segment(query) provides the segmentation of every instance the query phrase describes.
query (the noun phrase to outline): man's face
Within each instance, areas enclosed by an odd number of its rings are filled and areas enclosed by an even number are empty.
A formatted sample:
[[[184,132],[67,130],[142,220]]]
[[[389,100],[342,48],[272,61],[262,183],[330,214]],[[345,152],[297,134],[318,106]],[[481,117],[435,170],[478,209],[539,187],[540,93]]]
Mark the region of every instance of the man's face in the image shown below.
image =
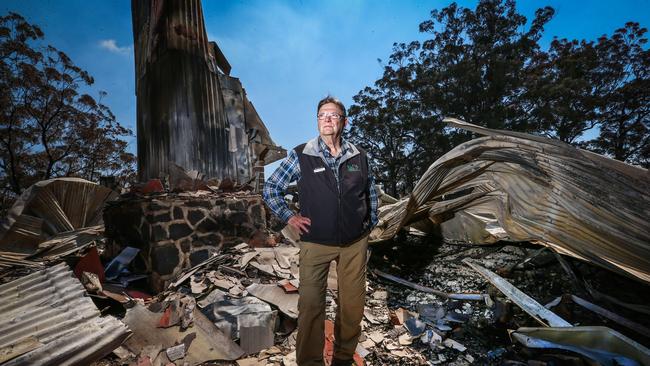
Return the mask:
[[[327,103],[322,106],[318,112],[318,116],[325,116],[325,118],[318,118],[318,127],[319,133],[321,137],[326,136],[331,136],[335,137],[340,135],[347,123],[347,118],[343,118],[343,112],[336,104],[332,103]],[[340,118],[335,118],[332,114],[340,116]]]

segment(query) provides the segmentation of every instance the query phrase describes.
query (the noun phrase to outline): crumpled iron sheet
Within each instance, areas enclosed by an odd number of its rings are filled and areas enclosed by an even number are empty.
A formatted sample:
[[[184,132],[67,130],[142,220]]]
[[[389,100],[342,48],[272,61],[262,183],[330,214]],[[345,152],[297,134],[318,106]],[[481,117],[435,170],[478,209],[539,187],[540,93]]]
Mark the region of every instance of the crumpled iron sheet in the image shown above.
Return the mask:
[[[438,224],[445,239],[485,244],[501,240],[538,242],[564,254],[579,258],[643,281],[650,282],[650,177],[648,170],[633,166],[550,139],[516,132],[487,129],[454,119],[445,119],[449,125],[487,136],[461,144],[434,162],[420,179],[411,194],[397,202],[380,208],[380,222],[371,235],[373,242],[392,238],[403,227],[413,225],[421,229],[428,223]]]
[[[77,178],[57,178],[38,182],[26,190],[14,204],[8,213],[7,220],[0,228],[0,251],[19,253],[30,255],[39,251],[39,244],[59,234],[93,226],[103,225],[103,209],[105,202],[115,199],[119,195],[110,189],[92,182]]]
[[[637,342],[607,327],[595,326],[581,326],[565,328],[521,328],[510,332],[511,339],[531,348],[552,349],[562,349],[578,353],[596,362],[600,365],[608,366],[621,365],[629,366],[650,365],[650,350]]]
[[[32,260],[46,261],[55,260],[62,257],[87,247],[93,244],[98,245],[96,244],[104,239],[104,225],[97,225],[69,231],[63,232],[55,235],[46,241],[39,244],[37,253],[28,258]]]
[[[0,252],[0,271],[6,269],[11,268],[15,266],[27,267],[38,268],[44,268],[44,263],[36,261],[22,259],[26,256],[20,254],[3,252]]]
[[[85,295],[85,290],[66,264],[62,263],[0,286],[0,362],[3,366],[14,365],[86,365],[107,355],[120,345],[132,333],[124,324],[112,316],[100,317],[100,313],[90,298]]]

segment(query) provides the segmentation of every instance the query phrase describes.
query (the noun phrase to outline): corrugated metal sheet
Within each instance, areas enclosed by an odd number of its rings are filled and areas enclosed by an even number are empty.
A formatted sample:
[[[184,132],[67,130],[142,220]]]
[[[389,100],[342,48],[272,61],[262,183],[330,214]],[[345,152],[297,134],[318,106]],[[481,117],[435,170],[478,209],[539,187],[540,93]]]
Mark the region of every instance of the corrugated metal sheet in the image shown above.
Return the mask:
[[[0,360],[7,361],[1,365],[86,365],[105,356],[120,345],[130,335],[130,331],[122,322],[111,316],[102,317],[90,298],[85,295],[85,289],[64,263],[32,274],[0,286]]]
[[[252,173],[251,156],[251,152],[248,145],[249,140],[246,130],[244,104],[244,97],[245,93],[239,80],[233,77],[225,75],[219,75],[218,79],[220,83],[225,110],[229,126],[229,140],[230,166],[238,181],[243,183],[249,181]]]
[[[38,246],[44,241],[64,232],[70,232],[83,228],[103,225],[103,207],[105,203],[117,197],[117,193],[110,189],[80,178],[63,177],[37,182],[26,190],[14,204],[8,213],[6,222],[0,227],[0,251],[4,251],[31,255],[43,250]]]
[[[411,195],[391,205],[383,206],[380,213],[380,224],[373,232],[374,241],[390,238],[404,226],[426,227],[421,222],[438,223],[445,238],[482,244],[502,240],[539,242],[565,254],[588,261],[631,277],[650,283],[650,175],[646,169],[636,167],[553,140],[510,131],[491,130],[448,118],[449,125],[487,136],[461,144],[433,163],[417,183]]]
[[[228,177],[240,183],[247,183],[251,178],[255,161],[263,159],[249,148],[249,129],[254,128],[246,119],[248,103],[243,89],[238,79],[227,76],[230,66],[218,48],[208,43],[200,0],[132,0],[136,79],[138,162],[139,180],[144,181],[151,178],[162,177],[168,172],[168,167],[172,162],[187,170],[196,170],[211,178],[222,179]]]

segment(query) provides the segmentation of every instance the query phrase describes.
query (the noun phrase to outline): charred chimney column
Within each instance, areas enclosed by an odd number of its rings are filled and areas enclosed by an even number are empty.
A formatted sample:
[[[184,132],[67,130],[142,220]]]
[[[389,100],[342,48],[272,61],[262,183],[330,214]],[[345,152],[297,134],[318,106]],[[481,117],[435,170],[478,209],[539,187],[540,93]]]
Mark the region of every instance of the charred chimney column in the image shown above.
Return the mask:
[[[140,181],[165,176],[170,163],[174,163],[188,170],[197,170],[209,177],[222,179],[228,176],[237,180],[237,174],[233,171],[230,142],[230,128],[223,103],[223,97],[216,63],[210,52],[203,19],[200,0],[133,0],[132,5],[132,17],[133,21],[137,109],[138,175]]]

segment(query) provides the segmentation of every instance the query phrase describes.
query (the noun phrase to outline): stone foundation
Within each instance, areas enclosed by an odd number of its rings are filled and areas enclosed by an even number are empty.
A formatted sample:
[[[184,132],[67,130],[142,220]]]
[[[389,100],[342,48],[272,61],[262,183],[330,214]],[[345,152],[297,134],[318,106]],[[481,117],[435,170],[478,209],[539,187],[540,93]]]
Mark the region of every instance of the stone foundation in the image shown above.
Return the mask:
[[[246,242],[266,229],[265,211],[261,196],[257,195],[178,193],[135,198],[124,198],[110,203],[104,211],[104,221],[106,228],[106,236],[122,246],[133,246],[141,249],[140,253],[150,273],[151,285],[155,291],[161,291],[184,270],[203,261],[222,248]]]

